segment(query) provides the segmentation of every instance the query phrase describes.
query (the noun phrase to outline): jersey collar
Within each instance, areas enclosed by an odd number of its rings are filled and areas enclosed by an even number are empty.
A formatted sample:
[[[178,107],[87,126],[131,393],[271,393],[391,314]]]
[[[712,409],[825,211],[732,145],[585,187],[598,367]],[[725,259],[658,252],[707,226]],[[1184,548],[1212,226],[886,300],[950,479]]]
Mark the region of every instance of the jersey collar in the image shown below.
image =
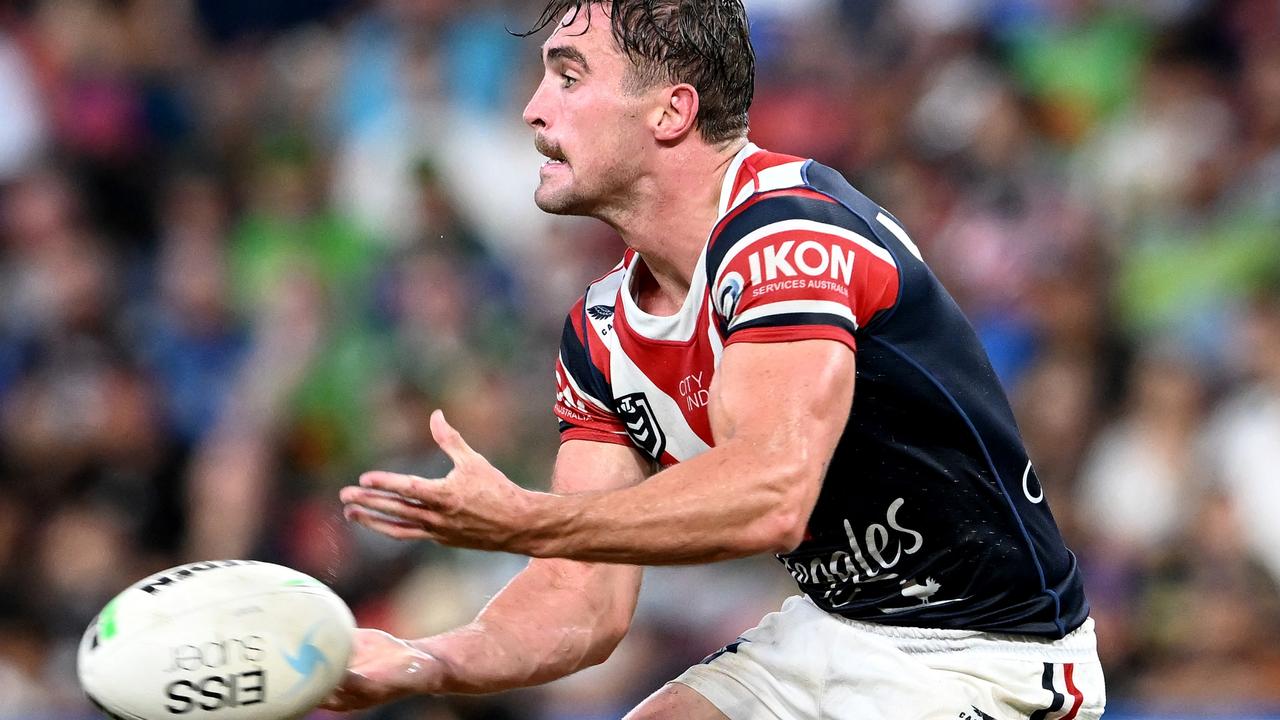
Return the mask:
[[[736,154],[728,167],[723,180],[718,206],[718,213],[721,218],[737,203],[734,191],[738,186],[738,181],[743,165],[748,157],[762,150],[749,140],[746,145]],[[748,196],[752,194],[745,189],[736,194],[741,195],[745,192]]]

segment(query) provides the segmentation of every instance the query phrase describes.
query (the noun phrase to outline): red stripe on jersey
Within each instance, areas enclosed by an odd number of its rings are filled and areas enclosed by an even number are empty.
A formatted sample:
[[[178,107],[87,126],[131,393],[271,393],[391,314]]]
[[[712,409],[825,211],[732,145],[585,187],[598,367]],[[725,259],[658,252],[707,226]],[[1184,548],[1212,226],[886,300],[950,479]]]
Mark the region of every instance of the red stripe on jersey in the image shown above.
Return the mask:
[[[756,343],[764,343],[793,342],[812,339],[827,339],[842,343],[853,351],[857,350],[855,337],[844,329],[832,326],[792,326],[784,326],[751,328],[733,333],[725,342],[726,347],[739,342]]]
[[[580,342],[585,336],[583,325],[583,314],[585,303],[585,296],[578,299],[569,311],[568,317]]]
[[[1070,710],[1066,715],[1062,717],[1062,720],[1073,720],[1081,706],[1083,701],[1083,693],[1074,685],[1073,676],[1074,664],[1068,663],[1064,665],[1064,676],[1066,687],[1070,696],[1074,699],[1073,704]]]
[[[588,349],[592,363],[602,374],[607,384],[612,385],[610,354],[609,349],[594,331],[588,332],[584,346]],[[609,402],[610,398],[601,398],[602,402]]]
[[[634,447],[632,440],[627,434],[614,433],[578,426],[573,426],[560,433],[560,439],[561,443],[571,440],[581,440],[629,446]]]
[[[733,184],[732,194],[729,198],[730,203],[737,198],[740,192],[749,184],[758,184],[758,174],[762,171],[777,166],[795,162],[802,162],[806,159],[795,156],[765,151],[759,151],[744,159]]]
[[[588,385],[584,387],[585,378],[572,376],[564,362],[574,363],[588,360],[584,358],[566,358],[565,354],[573,352],[562,344],[561,355],[557,357],[555,371],[557,390],[553,413],[561,420],[571,426],[561,433],[561,441],[579,439],[618,443],[629,442],[623,426],[614,414],[601,408],[583,395],[594,395],[595,391]],[[608,378],[607,349],[599,345],[589,345],[596,334],[592,328],[584,326],[584,312],[585,297],[577,301],[569,313],[569,323],[582,346],[591,348],[590,361],[595,368],[600,369],[601,352],[605,359],[603,374]],[[608,403],[612,398],[594,398],[601,403]]]
[[[606,382],[611,385],[610,351],[592,327],[584,327],[585,319],[584,307],[587,299],[584,294],[572,308],[570,317],[581,341],[588,352],[592,365],[601,372]],[[622,261],[608,272],[592,281],[589,286],[593,286],[616,272],[621,272],[632,260],[636,253],[629,248],[624,251]],[[611,398],[599,398],[603,402],[609,402]],[[614,309],[612,303],[609,309]],[[610,302],[615,302],[611,297]]]
[[[593,327],[587,327],[581,335],[584,347],[588,353],[590,362],[603,376],[607,384],[612,384],[611,371],[610,351]],[[577,323],[583,322],[581,310],[579,312]],[[603,402],[609,402],[611,398],[599,398]]]
[[[793,162],[803,162],[807,159],[801,157],[782,153],[778,153],[765,150],[761,150],[751,155],[744,161],[744,165],[748,165],[759,171],[772,167]]]
[[[620,348],[627,360],[635,366],[656,386],[678,404],[687,423],[697,436],[710,446],[714,444],[706,405],[709,398],[710,374],[706,369],[715,367],[714,352],[704,336],[709,326],[708,311],[709,301],[704,295],[693,335],[686,341],[660,340],[643,337],[628,322],[621,308],[615,317],[616,333]]]
[[[876,314],[892,307],[898,300],[900,281],[898,270],[893,264],[865,251],[866,255],[873,259],[858,265],[861,260],[855,260],[854,285],[858,288],[857,301],[854,309],[860,326],[869,323]]]
[[[752,167],[748,159],[740,167],[732,187],[731,193],[727,199],[727,203],[732,203],[747,185],[758,185],[758,171]]]
[[[598,337],[593,328],[584,327],[585,319],[584,307],[586,298],[584,296],[575,303],[569,314],[570,321],[579,340],[588,351],[592,365],[601,372],[608,383],[610,380],[609,350]],[[609,398],[599,398],[603,402],[607,402]]]
[[[869,321],[874,314],[893,305],[896,300],[899,281],[896,267],[864,244],[844,235],[812,229],[791,229],[778,232],[759,238],[737,251],[721,268],[721,278],[735,272],[744,282],[730,325],[749,312],[755,317],[766,317],[772,304],[785,303],[777,312],[825,312],[820,309],[797,308],[797,304],[834,303],[848,308],[859,326]]]

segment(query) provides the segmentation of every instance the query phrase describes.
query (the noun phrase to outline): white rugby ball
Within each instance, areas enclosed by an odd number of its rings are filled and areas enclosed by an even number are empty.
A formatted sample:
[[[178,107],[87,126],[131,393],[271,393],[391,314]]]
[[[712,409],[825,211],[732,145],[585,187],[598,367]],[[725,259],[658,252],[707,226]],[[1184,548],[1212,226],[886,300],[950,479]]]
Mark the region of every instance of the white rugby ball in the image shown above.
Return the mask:
[[[351,652],[354,622],[350,609],[327,586],[307,575],[287,567],[255,561],[219,560],[177,566],[135,583],[106,605],[86,631],[79,646],[77,662],[80,683],[90,700],[109,716],[129,720],[173,720],[186,717],[225,720],[282,720],[301,716],[318,704],[342,679]]]

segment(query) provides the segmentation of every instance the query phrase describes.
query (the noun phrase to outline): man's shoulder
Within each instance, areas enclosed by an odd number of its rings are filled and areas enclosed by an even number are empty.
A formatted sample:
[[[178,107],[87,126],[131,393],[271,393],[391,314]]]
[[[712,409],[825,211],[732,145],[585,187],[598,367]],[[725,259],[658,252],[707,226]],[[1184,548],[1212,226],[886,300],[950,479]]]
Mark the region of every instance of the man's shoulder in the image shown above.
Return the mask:
[[[757,161],[755,155],[742,164],[750,172],[751,181],[744,185],[734,200],[722,213],[712,233],[705,259],[709,275],[714,277],[725,256],[770,236],[801,230],[842,233],[850,229],[867,234],[867,208],[863,207],[865,199],[838,173],[814,160],[761,151],[762,158]]]
[[[763,203],[771,207],[779,219],[805,219],[816,211],[823,219],[833,214],[857,217],[868,221],[883,212],[882,208],[857,189],[841,172],[815,159],[774,152],[749,145],[730,167],[721,196],[721,206],[714,233],[721,236],[729,225],[743,226],[739,219],[748,210]]]
[[[720,214],[722,218],[752,199],[764,194],[777,193],[788,190],[813,190],[837,197],[854,212],[861,212],[865,205],[876,205],[852,185],[842,172],[817,159],[773,151],[748,143],[731,163],[722,190]]]
[[[803,188],[807,183],[804,173],[806,166],[814,161],[801,157],[762,149],[750,144],[730,166],[721,196],[720,215],[721,221],[762,194],[774,193],[791,188]]]
[[[711,247],[735,244],[768,226],[782,227],[792,222],[815,222],[825,226],[843,227],[871,236],[870,228],[882,216],[891,217],[883,208],[854,187],[842,173],[816,160],[759,149],[755,148],[730,170],[735,173],[732,201],[724,202],[728,195],[722,197],[721,213],[712,232]]]

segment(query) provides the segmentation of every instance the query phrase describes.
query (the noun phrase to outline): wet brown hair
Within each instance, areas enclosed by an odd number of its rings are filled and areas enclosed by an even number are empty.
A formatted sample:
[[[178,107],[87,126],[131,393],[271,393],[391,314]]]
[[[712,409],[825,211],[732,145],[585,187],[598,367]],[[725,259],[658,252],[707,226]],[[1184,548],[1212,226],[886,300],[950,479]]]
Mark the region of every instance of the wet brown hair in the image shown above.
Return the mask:
[[[706,142],[716,144],[745,136],[748,128],[748,112],[754,93],[755,54],[749,36],[748,20],[742,0],[549,0],[533,27],[516,35],[527,36],[537,33],[568,15],[567,24],[572,22],[585,7],[590,22],[591,5],[607,6],[614,39],[633,64],[630,86],[636,89],[648,88],[657,83],[688,83],[696,89],[699,97],[698,129]]]

